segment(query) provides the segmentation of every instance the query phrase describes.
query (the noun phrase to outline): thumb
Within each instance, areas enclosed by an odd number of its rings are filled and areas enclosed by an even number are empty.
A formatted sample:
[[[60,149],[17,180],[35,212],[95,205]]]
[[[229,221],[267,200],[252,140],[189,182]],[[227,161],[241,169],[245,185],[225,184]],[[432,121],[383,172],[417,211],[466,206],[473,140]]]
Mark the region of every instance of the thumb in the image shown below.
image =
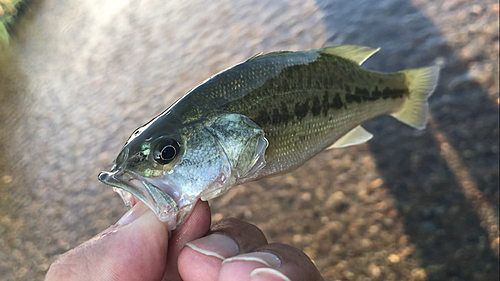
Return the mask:
[[[110,227],[90,240],[62,255],[51,265],[45,279],[49,281],[59,280],[161,280],[165,270],[166,265],[168,241],[168,229],[145,204],[139,202],[122,217],[116,225]]]

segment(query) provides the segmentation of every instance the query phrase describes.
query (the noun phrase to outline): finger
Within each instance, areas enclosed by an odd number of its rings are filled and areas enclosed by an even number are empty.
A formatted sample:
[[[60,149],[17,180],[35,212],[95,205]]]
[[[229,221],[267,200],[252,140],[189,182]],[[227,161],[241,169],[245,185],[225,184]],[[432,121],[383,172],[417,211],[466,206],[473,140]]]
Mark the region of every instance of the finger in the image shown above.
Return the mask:
[[[164,223],[160,222],[144,203],[138,203],[121,218],[117,224],[74,249],[60,256],[50,267],[46,277],[48,281],[61,280],[160,280],[165,271],[165,265],[168,242],[168,231]]]
[[[209,280],[217,280],[222,263],[224,259],[243,253],[251,251],[258,247],[267,244],[267,240],[261,230],[254,225],[235,219],[226,219],[220,221],[214,225],[208,236],[187,243],[181,252],[179,259],[179,271],[183,279],[187,281],[192,280],[208,281]]]
[[[267,244],[256,249],[252,253],[243,254],[224,260],[219,276],[219,280],[225,281],[240,280],[279,280],[286,281],[305,280],[318,281],[323,280],[319,272],[310,259],[300,250],[288,245],[282,244]]]
[[[229,237],[235,241],[239,248],[238,254],[245,253],[253,250],[258,247],[259,247],[268,243],[266,237],[260,229],[254,225],[234,218],[227,218],[229,219],[222,220],[215,224],[212,228],[211,233],[223,234]]]
[[[211,222],[211,215],[209,206],[207,202],[199,200],[195,205],[190,215],[179,230],[173,233],[173,235],[169,243],[166,271],[163,280],[173,281],[176,280],[181,280],[178,270],[178,258],[182,249],[187,243],[203,236],[209,231]]]

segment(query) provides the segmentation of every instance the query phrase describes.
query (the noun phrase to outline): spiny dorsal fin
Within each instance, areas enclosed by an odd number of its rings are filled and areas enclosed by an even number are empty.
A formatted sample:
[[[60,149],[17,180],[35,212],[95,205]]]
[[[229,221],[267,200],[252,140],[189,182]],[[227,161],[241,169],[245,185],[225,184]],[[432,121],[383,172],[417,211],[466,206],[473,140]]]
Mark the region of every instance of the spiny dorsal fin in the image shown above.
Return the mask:
[[[363,46],[353,45],[341,45],[333,47],[328,47],[320,49],[320,53],[335,55],[340,57],[354,61],[360,65],[376,52],[380,50],[380,48],[375,49]]]
[[[251,61],[252,60],[266,58],[270,57],[277,56],[284,54],[292,53],[292,51],[275,51],[277,52],[266,53],[268,54],[263,54],[263,52],[257,54],[248,59],[247,61]]]
[[[357,126],[342,137],[329,147],[326,149],[339,148],[360,144],[369,140],[374,136],[368,132],[363,128],[361,126]]]
[[[261,53],[258,53],[254,55],[248,59],[246,60],[248,61],[252,60],[262,55],[263,53],[264,52],[259,52]]]

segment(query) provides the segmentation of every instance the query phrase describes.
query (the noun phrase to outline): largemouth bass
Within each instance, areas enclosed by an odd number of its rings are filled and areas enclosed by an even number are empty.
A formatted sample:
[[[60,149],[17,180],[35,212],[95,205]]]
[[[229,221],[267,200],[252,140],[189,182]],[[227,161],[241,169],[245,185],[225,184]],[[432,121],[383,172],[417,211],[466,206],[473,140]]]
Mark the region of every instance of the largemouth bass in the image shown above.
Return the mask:
[[[236,185],[267,176],[285,172],[299,166],[324,149],[349,146],[365,142],[373,136],[359,125],[379,115],[388,114],[417,129],[423,129],[427,123],[428,99],[437,84],[439,70],[436,66],[385,74],[365,70],[360,67],[363,61],[379,50],[361,46],[344,45],[315,50],[292,52],[284,51],[257,55],[210,78],[195,88],[158,116],[132,133],[116,159],[111,172],[102,172],[98,179],[114,188],[130,207],[139,199],[149,206],[161,220],[168,223],[170,230],[182,224],[198,199],[206,200],[216,197]]]

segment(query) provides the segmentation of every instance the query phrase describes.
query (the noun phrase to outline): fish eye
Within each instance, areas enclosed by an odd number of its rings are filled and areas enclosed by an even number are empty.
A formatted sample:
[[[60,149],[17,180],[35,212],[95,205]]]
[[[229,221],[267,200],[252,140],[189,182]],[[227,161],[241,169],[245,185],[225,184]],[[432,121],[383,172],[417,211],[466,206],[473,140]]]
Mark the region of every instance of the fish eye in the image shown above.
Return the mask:
[[[168,139],[162,140],[157,147],[155,154],[155,161],[163,165],[167,164],[174,160],[178,153],[180,148],[179,144],[176,140],[169,138]]]

